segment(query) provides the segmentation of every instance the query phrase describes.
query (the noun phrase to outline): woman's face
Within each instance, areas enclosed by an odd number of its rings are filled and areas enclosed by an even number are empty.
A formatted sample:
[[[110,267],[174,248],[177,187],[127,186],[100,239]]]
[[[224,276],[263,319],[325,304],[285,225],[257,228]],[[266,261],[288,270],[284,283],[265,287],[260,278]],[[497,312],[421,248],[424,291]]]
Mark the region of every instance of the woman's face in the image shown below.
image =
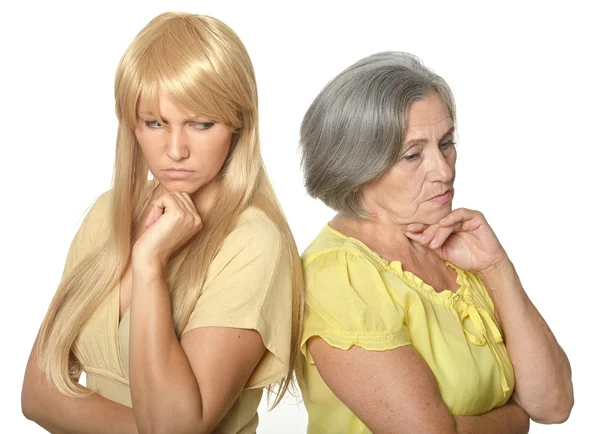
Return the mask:
[[[165,190],[171,192],[178,191],[194,195],[214,180],[220,171],[229,152],[233,132],[231,128],[205,117],[184,112],[177,108],[167,94],[161,91],[159,95],[159,107],[161,118],[171,129],[167,129],[152,115],[152,107],[140,104],[138,108],[138,120],[135,133],[148,168]]]
[[[366,211],[383,221],[391,221],[398,224],[419,223],[434,224],[451,211],[455,173],[456,152],[454,138],[454,125],[446,104],[437,92],[432,91],[424,99],[413,102],[408,111],[407,131],[401,147],[399,159],[383,177],[363,187],[363,206]]]

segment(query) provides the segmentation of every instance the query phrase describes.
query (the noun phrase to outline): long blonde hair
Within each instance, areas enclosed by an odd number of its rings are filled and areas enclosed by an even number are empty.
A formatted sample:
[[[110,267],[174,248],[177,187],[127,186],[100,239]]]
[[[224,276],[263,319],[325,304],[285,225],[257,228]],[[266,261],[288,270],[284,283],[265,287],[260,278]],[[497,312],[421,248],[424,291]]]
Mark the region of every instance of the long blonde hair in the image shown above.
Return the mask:
[[[90,391],[78,384],[74,376],[81,369],[70,350],[83,325],[119,281],[127,265],[132,245],[132,237],[152,194],[152,184],[148,182],[148,170],[134,133],[137,120],[137,108],[140,101],[148,101],[158,116],[157,99],[158,89],[164,90],[179,107],[191,113],[200,114],[232,127],[236,130],[229,155],[221,171],[218,199],[209,215],[203,218],[203,228],[177,256],[183,255],[179,268],[169,267],[167,274],[175,331],[180,338],[202,289],[208,267],[225,238],[234,227],[241,212],[251,205],[261,209],[279,230],[284,238],[292,268],[293,308],[289,371],[277,389],[274,406],[280,401],[290,385],[299,353],[304,303],[302,270],[293,236],[266,174],[259,147],[257,90],[253,67],[243,44],[229,27],[213,17],[171,12],[162,14],[152,20],[139,33],[124,54],[117,70],[115,82],[116,115],[119,121],[112,189],[110,193],[111,228],[104,243],[95,247],[63,278],[42,325],[38,345],[39,365],[52,385],[68,396],[80,397],[89,395]]]

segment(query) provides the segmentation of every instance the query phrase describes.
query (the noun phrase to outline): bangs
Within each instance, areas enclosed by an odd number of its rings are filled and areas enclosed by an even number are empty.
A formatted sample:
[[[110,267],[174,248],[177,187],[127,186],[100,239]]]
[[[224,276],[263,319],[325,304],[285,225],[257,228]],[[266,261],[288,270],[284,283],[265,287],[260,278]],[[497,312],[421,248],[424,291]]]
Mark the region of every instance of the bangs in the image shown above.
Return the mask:
[[[153,116],[160,122],[164,124],[160,116],[159,103],[159,91],[166,93],[176,106],[181,110],[192,115],[207,117],[218,122],[237,128],[241,126],[240,108],[230,88],[222,79],[228,68],[226,59],[215,59],[215,53],[201,28],[194,25],[197,18],[180,17],[163,25],[158,33],[153,35],[147,42],[141,34],[138,47],[131,47],[134,52],[130,59],[129,74],[123,74],[121,86],[130,91],[121,113],[129,128],[135,129],[138,119],[138,110],[140,105],[151,108]]]

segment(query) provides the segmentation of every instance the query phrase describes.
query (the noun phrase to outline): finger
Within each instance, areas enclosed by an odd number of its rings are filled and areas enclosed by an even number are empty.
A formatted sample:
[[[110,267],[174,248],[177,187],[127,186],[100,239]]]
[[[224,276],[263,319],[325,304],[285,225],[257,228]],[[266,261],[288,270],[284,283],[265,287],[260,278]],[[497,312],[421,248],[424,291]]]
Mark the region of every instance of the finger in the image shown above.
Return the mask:
[[[201,218],[191,198],[187,193],[183,192],[177,192],[176,195],[178,199],[181,203],[184,208],[187,211],[186,216],[190,219],[194,229],[199,231],[202,227],[203,223]]]
[[[406,232],[405,235],[409,238],[413,240],[418,242],[423,245],[427,245],[431,240],[437,231],[438,225],[430,225],[421,233],[410,232]]]
[[[406,237],[411,239],[412,240],[420,243],[421,245],[422,243],[421,241],[422,235],[423,234],[419,233],[406,232],[405,235]]]
[[[447,239],[461,224],[460,222],[452,226],[448,227],[439,227],[434,236],[429,244],[429,247],[434,250],[442,246]]]
[[[186,201],[189,205],[191,210],[196,218],[197,219],[196,224],[200,226],[200,229],[203,225],[203,223],[201,215],[200,216],[199,211],[196,207],[196,205],[189,194],[185,192],[182,192],[182,196]]]
[[[166,211],[171,207],[173,211],[179,208],[179,204],[177,200],[169,193],[165,193],[151,203],[155,206],[161,208]]]
[[[424,230],[422,234],[421,240],[420,242],[425,245],[428,245],[434,237],[439,228],[439,225],[435,224],[434,225],[430,225],[427,229]]]
[[[197,215],[198,214],[196,209],[193,203],[187,194],[188,193],[177,192],[175,193],[174,193],[184,209],[186,209],[189,213],[193,215]]]
[[[153,225],[160,217],[164,212],[164,209],[153,205],[151,210],[147,218],[146,219],[144,224],[146,228],[147,228]]]
[[[188,214],[189,212],[188,208],[185,203],[185,202],[181,196],[181,192],[171,192],[171,196],[176,202],[178,206],[178,209],[184,214]]]
[[[469,220],[481,214],[476,211],[464,208],[458,208],[450,213],[439,221],[439,225],[444,227],[448,227],[453,225],[459,222],[464,222]]]
[[[410,223],[407,228],[409,232],[417,233],[420,232],[424,231],[428,226],[424,224],[420,223]]]

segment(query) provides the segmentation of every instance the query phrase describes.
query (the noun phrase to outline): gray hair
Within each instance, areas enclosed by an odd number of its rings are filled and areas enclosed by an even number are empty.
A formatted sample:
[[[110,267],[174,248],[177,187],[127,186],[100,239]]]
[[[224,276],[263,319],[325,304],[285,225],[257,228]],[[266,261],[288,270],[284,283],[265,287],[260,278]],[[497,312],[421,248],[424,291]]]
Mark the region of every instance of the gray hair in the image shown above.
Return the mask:
[[[347,216],[358,218],[369,218],[361,207],[361,187],[383,176],[396,162],[406,130],[408,109],[413,102],[424,98],[430,91],[437,91],[447,104],[451,118],[455,122],[455,102],[448,84],[439,76],[424,66],[420,59],[410,53],[396,52],[382,52],[363,58],[343,71],[330,81],[314,100],[305,115],[301,126],[300,139],[305,186],[310,196],[319,199],[331,208]]]

